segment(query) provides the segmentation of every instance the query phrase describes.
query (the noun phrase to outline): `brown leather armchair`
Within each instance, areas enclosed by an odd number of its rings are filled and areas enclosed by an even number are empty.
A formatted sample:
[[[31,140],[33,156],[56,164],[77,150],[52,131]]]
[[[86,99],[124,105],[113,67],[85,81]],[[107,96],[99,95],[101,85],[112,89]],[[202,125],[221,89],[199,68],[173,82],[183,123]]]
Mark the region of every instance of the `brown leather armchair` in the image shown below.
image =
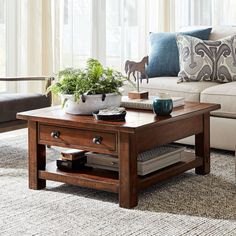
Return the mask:
[[[19,112],[41,108],[51,106],[52,100],[51,92],[47,94],[33,93],[0,93],[0,133],[13,130],[22,128],[27,127],[27,123],[24,121],[16,119],[16,114]],[[46,81],[46,90],[50,85],[53,78],[47,77],[9,77],[7,78],[0,78],[0,82],[3,81]]]

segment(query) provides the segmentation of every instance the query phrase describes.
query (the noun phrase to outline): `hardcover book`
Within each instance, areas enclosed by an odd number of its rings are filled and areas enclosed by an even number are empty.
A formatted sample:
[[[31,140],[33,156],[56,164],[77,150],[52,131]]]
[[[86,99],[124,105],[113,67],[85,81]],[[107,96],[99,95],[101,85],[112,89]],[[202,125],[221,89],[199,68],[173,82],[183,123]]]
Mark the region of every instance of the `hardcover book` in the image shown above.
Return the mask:
[[[142,176],[166,167],[181,161],[182,155],[185,149],[184,147],[181,147],[171,144],[167,145],[164,145],[147,151],[142,153],[138,154],[137,160],[138,174]],[[119,160],[117,157],[106,154],[101,154],[90,152],[86,153],[87,158],[87,162],[85,165],[90,167],[118,171],[119,165]]]
[[[84,156],[85,157],[80,157],[80,159],[72,160],[66,160],[58,159],[57,161],[57,165],[58,169],[65,171],[69,171],[82,169],[84,166],[86,162],[86,157]]]
[[[121,106],[125,107],[126,108],[142,109],[147,110],[153,110],[153,100],[157,97],[153,96],[149,96],[149,99],[129,99],[128,96],[122,96],[121,102]],[[173,105],[174,109],[176,107],[183,106],[184,104],[184,98],[182,97],[171,97],[173,101]]]
[[[67,149],[69,150],[65,150],[61,152],[61,159],[64,160],[69,160],[71,161],[80,159],[80,158],[85,156],[86,151],[77,149]]]

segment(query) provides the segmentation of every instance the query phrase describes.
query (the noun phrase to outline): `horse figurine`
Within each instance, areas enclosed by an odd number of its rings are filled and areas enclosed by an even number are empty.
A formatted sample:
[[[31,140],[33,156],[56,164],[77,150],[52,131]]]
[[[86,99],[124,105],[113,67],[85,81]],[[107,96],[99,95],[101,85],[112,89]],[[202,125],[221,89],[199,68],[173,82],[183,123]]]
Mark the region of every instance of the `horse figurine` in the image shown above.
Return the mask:
[[[140,77],[140,82],[142,82],[142,79],[145,78],[147,79],[147,84],[148,82],[148,77],[145,71],[145,65],[148,65],[149,61],[148,60],[148,56],[144,57],[140,62],[136,62],[127,60],[125,63],[125,69],[126,75],[128,72],[128,77],[129,81],[130,79],[131,72],[136,82],[137,79],[135,73],[136,72],[140,72],[141,76]]]

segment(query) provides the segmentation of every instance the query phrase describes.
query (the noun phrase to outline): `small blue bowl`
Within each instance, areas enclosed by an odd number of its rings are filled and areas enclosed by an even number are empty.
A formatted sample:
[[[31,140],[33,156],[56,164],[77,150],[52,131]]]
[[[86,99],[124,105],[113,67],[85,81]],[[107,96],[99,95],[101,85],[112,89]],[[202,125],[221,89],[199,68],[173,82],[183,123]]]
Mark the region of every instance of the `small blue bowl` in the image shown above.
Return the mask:
[[[153,111],[157,114],[155,115],[161,116],[165,116],[170,115],[171,111],[172,113],[173,107],[173,102],[171,98],[165,98],[167,99],[159,98],[155,98],[153,101]]]

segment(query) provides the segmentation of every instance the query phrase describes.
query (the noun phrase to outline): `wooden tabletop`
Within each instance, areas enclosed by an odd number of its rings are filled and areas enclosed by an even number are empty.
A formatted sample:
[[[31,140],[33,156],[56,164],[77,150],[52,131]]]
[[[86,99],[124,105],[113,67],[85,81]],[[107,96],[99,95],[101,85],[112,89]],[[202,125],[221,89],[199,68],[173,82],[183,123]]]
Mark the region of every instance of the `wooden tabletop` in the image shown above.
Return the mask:
[[[54,124],[63,125],[63,123],[75,127],[88,127],[92,128],[97,127],[104,127],[106,130],[110,128],[114,130],[127,130],[125,131],[136,129],[140,127],[148,126],[153,124],[156,125],[161,125],[164,123],[186,118],[195,115],[206,113],[220,108],[219,104],[200,103],[192,102],[185,102],[185,105],[180,107],[174,108],[170,116],[156,116],[153,111],[147,110],[141,110],[127,109],[126,120],[121,122],[107,121],[101,121],[95,120],[93,116],[89,115],[73,115],[67,114],[62,110],[61,106],[57,106],[45,108],[29,111],[18,113],[17,116],[18,119],[28,120],[46,123]]]

